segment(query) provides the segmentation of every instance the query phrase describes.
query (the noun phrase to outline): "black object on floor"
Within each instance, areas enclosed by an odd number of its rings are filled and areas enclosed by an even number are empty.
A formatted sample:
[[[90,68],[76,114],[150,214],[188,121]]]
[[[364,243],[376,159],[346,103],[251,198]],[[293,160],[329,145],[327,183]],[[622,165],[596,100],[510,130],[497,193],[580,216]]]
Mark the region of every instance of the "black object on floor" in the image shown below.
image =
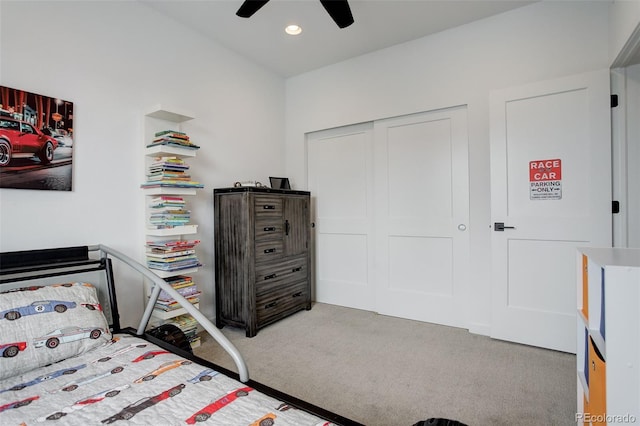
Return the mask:
[[[412,426],[467,426],[467,425],[457,421],[441,418],[432,418],[417,422]]]
[[[156,328],[149,330],[148,334],[191,354],[193,354],[191,346],[185,334],[180,328],[173,324],[163,324]]]

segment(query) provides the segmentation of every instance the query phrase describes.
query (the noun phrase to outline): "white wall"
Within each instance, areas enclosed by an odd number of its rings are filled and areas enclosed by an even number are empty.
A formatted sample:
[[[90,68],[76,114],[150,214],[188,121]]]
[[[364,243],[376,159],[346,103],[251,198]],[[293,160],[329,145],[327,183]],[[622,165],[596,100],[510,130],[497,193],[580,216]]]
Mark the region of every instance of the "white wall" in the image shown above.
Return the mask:
[[[609,63],[612,64],[618,57],[632,35],[637,29],[640,24],[640,1],[636,0],[613,0],[610,5],[609,57]]]
[[[214,187],[228,186],[237,180],[255,179],[265,182],[269,176],[283,171],[284,80],[164,17],[138,2],[102,1],[4,1],[0,2],[0,84],[74,102],[74,137],[73,188],[71,192],[0,189],[0,251],[103,243],[139,259],[144,245],[143,195],[139,187],[144,178],[142,115],[154,104],[177,107],[191,112],[196,118],[183,127],[201,147],[195,160],[190,161],[192,176],[206,185],[191,203],[194,221],[199,224],[200,257],[205,266],[195,277],[203,293],[201,308],[208,317],[213,317],[213,220],[212,191]],[[141,291],[126,283],[127,277],[119,277],[120,302],[125,325],[138,314],[142,304]]]
[[[489,95],[491,90],[592,70],[609,68],[608,33],[608,4],[603,2],[541,2],[451,30],[369,54],[288,79],[286,83],[286,117],[287,171],[298,188],[306,184],[305,147],[305,133],[360,122],[464,104],[468,105],[470,188],[470,202],[471,282],[469,327],[475,332],[488,333],[491,319],[490,234]]]

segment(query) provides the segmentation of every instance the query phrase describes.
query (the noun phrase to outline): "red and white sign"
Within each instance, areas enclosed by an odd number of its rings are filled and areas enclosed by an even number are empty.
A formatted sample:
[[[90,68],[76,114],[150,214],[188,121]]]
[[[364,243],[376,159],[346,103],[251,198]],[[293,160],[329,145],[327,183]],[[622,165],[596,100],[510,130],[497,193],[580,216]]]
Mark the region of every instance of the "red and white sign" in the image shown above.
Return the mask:
[[[530,200],[557,200],[562,198],[562,164],[561,159],[549,159],[547,160],[537,160],[529,162]]]

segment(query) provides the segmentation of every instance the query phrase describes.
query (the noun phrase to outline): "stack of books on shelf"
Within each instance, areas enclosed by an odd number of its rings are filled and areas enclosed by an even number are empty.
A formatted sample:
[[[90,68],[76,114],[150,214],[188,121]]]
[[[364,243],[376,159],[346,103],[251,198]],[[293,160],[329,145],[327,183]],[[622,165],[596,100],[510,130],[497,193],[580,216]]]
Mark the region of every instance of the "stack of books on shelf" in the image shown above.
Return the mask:
[[[175,196],[159,196],[150,200],[149,209],[149,216],[148,229],[163,229],[172,228],[178,226],[185,226],[189,224],[191,212],[185,208],[186,204],[183,197]]]
[[[163,156],[161,157],[156,157],[147,170],[147,181],[141,185],[141,188],[203,188],[203,184],[196,181],[191,180],[191,176],[187,173],[189,166],[181,158],[169,156]]]
[[[200,336],[198,335],[198,331],[197,322],[191,315],[185,314],[173,318],[166,323],[173,324],[180,328],[183,332],[188,340],[192,348],[200,346]]]
[[[197,240],[167,240],[163,241],[148,241],[146,245],[146,256],[148,268],[165,272],[178,272],[185,269],[196,268],[202,266],[195,253],[195,246],[201,241]]]
[[[199,304],[199,297],[201,293],[194,283],[191,277],[183,275],[179,275],[165,279],[175,290],[192,304]],[[173,311],[180,308],[181,306],[174,298],[164,291],[161,291],[157,301],[156,300],[155,308],[165,312]]]
[[[164,130],[155,133],[153,141],[146,147],[152,147],[160,145],[164,145],[173,146],[195,150],[200,148],[199,146],[191,142],[189,137],[186,133],[173,130]]]

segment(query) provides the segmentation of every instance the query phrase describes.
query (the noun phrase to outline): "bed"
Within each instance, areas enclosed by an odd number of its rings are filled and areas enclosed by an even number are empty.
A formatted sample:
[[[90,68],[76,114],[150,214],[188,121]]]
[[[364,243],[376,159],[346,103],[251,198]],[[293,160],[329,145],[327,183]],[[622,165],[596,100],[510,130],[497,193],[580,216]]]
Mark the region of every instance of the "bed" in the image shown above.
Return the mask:
[[[0,253],[0,422],[3,426],[46,424],[83,425],[104,424],[166,425],[189,424],[269,426],[274,425],[360,425],[358,423],[251,380],[242,356],[229,340],[204,316],[163,280],[135,260],[109,247],[98,245]],[[174,297],[231,356],[237,366],[237,373],[195,356],[186,348],[180,348],[146,329],[155,303],[162,289]],[[121,327],[114,281],[114,266],[132,269],[143,276],[126,285],[142,286],[144,280],[151,281],[153,290],[137,328]]]

